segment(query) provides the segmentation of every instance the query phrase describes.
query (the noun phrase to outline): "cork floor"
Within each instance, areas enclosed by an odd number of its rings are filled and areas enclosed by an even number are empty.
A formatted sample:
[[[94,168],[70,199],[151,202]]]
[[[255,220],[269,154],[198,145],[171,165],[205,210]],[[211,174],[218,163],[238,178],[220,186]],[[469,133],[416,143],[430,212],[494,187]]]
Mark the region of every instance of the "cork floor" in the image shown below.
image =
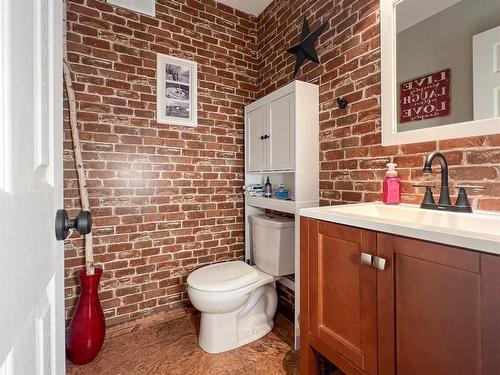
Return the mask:
[[[140,375],[144,374],[153,375],[173,375],[177,374],[190,375],[235,375],[239,374],[266,375],[284,374],[289,375],[299,374],[298,367],[298,353],[292,349],[290,340],[293,336],[293,325],[281,315],[277,315],[274,330],[262,339],[232,351],[215,355],[204,352],[197,344],[197,334],[199,323],[199,314],[179,318],[160,324],[148,327],[143,327],[129,333],[107,339],[101,352],[95,360],[89,364],[82,366],[67,365],[67,375]]]

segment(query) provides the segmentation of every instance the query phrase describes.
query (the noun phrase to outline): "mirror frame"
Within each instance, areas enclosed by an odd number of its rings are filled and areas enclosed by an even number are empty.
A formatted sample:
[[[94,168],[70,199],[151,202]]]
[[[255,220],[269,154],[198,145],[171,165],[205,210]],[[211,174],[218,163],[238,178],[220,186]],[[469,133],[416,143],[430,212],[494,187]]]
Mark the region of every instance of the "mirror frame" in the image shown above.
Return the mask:
[[[494,134],[500,133],[500,117],[489,119],[471,121],[454,124],[443,125],[432,128],[413,130],[402,132],[397,132],[398,119],[397,106],[398,97],[396,73],[396,21],[395,8],[398,3],[401,3],[406,0],[380,0],[380,7],[381,39],[381,111],[382,145],[385,146],[451,139]]]

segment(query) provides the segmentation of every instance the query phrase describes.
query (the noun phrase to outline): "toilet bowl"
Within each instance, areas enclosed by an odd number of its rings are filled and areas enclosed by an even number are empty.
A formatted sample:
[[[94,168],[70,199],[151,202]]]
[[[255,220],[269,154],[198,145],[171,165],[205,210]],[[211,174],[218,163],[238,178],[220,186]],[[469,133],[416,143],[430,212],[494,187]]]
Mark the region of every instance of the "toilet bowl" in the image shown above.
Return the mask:
[[[209,353],[218,353],[234,349],[266,335],[273,327],[273,319],[277,306],[277,295],[274,287],[271,283],[278,279],[260,271],[256,267],[252,267],[241,261],[234,261],[204,267],[193,273],[188,278],[188,292],[192,305],[201,312],[200,329],[198,342],[201,348]],[[231,274],[232,278],[228,278],[226,274]],[[221,283],[219,279],[224,279],[225,283]]]
[[[293,273],[293,255],[294,221],[286,218],[278,218],[256,215],[253,219],[253,251],[255,255],[256,265],[251,266],[242,261],[233,261],[205,266],[191,273],[187,280],[189,297],[193,306],[201,312],[200,329],[198,341],[201,348],[209,353],[219,353],[237,348],[265,336],[273,327],[273,319],[277,306],[277,295],[274,282],[284,275]]]

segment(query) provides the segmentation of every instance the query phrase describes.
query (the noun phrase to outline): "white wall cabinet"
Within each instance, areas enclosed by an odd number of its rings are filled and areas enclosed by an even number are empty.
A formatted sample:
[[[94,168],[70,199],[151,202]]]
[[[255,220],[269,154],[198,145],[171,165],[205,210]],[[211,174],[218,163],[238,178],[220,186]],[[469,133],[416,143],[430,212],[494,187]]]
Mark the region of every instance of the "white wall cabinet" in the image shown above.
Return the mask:
[[[295,81],[287,85],[245,107],[245,184],[263,184],[268,176],[275,190],[281,182],[288,188],[291,200],[245,196],[245,259],[253,264],[251,216],[264,213],[266,209],[284,212],[295,215],[295,277],[293,281],[285,277],[278,281],[295,291],[295,348],[299,349],[299,333],[298,318],[300,309],[299,302],[300,269],[299,212],[301,208],[319,206],[319,89],[317,85],[299,81]]]
[[[268,164],[269,170],[293,170],[295,166],[295,98],[294,94],[289,94],[269,103],[268,108],[268,132],[269,138],[265,139],[269,145],[268,158]]]
[[[247,136],[248,140],[247,155],[247,169],[250,171],[261,171],[266,169],[267,161],[267,151],[266,147],[268,143],[264,141],[263,136],[267,131],[266,122],[267,106],[263,106],[258,108],[257,108],[247,114]]]
[[[265,171],[278,171],[293,170],[295,166],[295,96],[292,94],[288,94],[266,103],[252,110],[247,113],[247,170],[252,172]]]

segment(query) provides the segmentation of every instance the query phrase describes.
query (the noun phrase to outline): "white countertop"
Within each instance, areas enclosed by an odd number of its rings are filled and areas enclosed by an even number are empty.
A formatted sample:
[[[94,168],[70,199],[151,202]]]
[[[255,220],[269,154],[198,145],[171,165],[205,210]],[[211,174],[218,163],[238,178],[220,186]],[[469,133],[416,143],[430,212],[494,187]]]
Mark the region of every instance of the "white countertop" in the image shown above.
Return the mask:
[[[380,203],[361,203],[357,204],[306,208],[300,210],[300,215],[315,219],[367,229],[387,233],[449,245],[500,255],[500,212],[479,211],[472,213],[459,213],[438,211],[422,209],[418,206],[405,204],[391,206]]]

